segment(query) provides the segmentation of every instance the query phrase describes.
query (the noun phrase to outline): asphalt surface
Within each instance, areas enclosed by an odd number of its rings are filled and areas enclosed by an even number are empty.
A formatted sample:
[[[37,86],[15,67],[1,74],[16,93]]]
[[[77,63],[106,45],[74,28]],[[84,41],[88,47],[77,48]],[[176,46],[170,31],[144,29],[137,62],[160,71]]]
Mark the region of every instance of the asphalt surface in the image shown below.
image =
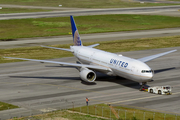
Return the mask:
[[[175,12],[173,11],[178,11],[180,7],[180,5],[174,5],[172,6],[166,6],[148,7],[144,7],[126,8],[118,8],[100,9],[81,9],[71,10],[61,11],[43,12],[25,13],[20,13],[4,14],[0,14],[0,20],[11,19],[19,19],[32,18],[36,18],[53,17],[60,17],[73,15],[75,16],[90,15],[94,15],[111,14],[134,14],[153,13],[170,11]]]
[[[146,30],[133,31],[121,32],[101,33],[89,34],[82,34],[80,35],[82,40],[83,40],[83,43],[88,42],[93,42],[106,41],[119,40],[130,39],[134,39],[139,38],[137,39],[146,38],[152,37],[150,38],[157,37],[174,36],[179,35],[180,33],[180,28],[170,28],[168,29],[164,29]],[[44,45],[64,44],[72,44],[72,35],[67,35],[65,36],[51,37],[37,38],[33,38],[21,39],[13,41],[0,41],[0,49],[16,48],[21,47],[37,46]]]
[[[180,99],[178,99],[180,96],[180,81],[180,73],[179,75],[180,67],[180,47],[174,48],[168,48],[148,50],[141,51],[123,52],[122,55],[134,58],[139,58],[158,53],[164,52],[170,50],[177,49],[178,51],[151,61],[147,63],[151,68],[155,70],[154,81],[147,84],[150,86],[157,86],[168,85],[173,86],[173,95],[157,95],[139,91],[139,85],[138,83],[121,78],[112,77],[108,77],[99,73],[95,84],[87,84],[81,81],[79,77],[79,72],[74,68],[69,68],[61,67],[55,64],[43,64],[29,61],[3,64],[0,64],[0,68],[4,68],[0,72],[0,101],[9,103],[20,106],[21,108],[10,110],[1,111],[0,114],[1,119],[13,117],[27,116],[33,114],[38,114],[49,111],[66,108],[72,108],[74,102],[75,107],[85,105],[85,97],[88,97],[90,100],[89,104],[97,104],[102,103],[116,105],[126,105],[129,107],[137,107],[141,109],[145,109],[162,112],[176,114],[180,114]],[[56,59],[53,61],[58,61],[71,62],[75,63],[76,59],[73,57],[65,58]]]
[[[30,6],[20,5],[16,5],[4,4],[0,4],[1,7],[4,8],[20,8],[33,9],[44,9],[48,10],[46,9],[51,10],[72,10],[83,9],[81,8],[76,8],[62,7],[63,6],[57,7],[53,7],[39,6]]]

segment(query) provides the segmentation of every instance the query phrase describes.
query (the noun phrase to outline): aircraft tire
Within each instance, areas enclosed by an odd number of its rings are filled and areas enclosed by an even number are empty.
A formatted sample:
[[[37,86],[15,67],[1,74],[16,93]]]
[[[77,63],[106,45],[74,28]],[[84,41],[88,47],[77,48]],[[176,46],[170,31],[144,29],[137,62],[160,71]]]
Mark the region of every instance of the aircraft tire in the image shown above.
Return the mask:
[[[150,93],[153,93],[153,91],[154,90],[150,89]]]
[[[160,94],[162,94],[160,89],[159,91],[158,89],[158,94],[162,95]]]

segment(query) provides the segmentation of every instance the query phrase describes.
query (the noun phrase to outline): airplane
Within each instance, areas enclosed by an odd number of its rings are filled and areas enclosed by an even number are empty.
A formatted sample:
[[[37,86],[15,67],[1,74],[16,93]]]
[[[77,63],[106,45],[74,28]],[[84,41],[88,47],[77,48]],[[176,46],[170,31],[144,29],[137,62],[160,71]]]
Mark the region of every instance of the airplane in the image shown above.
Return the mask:
[[[157,58],[176,51],[178,50],[173,50],[166,52],[153,55],[137,59],[130,58],[125,56],[100,50],[93,47],[99,46],[98,45],[100,44],[95,44],[88,46],[83,46],[82,42],[75,23],[73,16],[70,16],[73,40],[74,45],[69,47],[71,48],[70,49],[60,48],[53,47],[43,46],[42,47],[55,49],[60,50],[68,51],[73,53],[76,58],[81,62],[79,63],[74,63],[60,62],[45,60],[29,59],[23,58],[5,57],[3,58],[18,59],[23,60],[34,61],[44,63],[52,63],[62,65],[64,65],[68,67],[71,66],[76,67],[79,71],[81,80],[91,83],[95,82],[96,78],[96,71],[107,74],[107,75],[112,76],[118,76],[134,81],[139,82],[141,86],[142,85],[145,84],[153,79],[154,71],[145,63],[147,62]]]

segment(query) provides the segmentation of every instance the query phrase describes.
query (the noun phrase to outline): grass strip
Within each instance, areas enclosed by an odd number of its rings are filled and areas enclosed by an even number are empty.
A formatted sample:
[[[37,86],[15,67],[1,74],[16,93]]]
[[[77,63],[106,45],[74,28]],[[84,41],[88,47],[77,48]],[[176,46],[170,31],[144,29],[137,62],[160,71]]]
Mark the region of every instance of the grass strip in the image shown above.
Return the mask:
[[[172,115],[173,114],[168,114],[157,112],[145,110],[136,109],[128,107],[117,106],[113,106],[114,109],[119,116],[119,120],[126,120],[124,119],[131,120],[154,120],[152,119],[164,120],[164,115],[167,120],[180,119],[180,116]],[[99,104],[97,105],[91,105],[87,107],[88,106],[79,107],[70,109],[70,110],[79,111],[77,112],[87,113],[93,115],[102,116],[107,118],[116,119],[117,119],[108,105],[104,104]]]
[[[179,20],[180,22],[180,17],[158,16],[160,15],[128,15],[124,14],[124,15],[120,14],[122,15],[106,15],[84,16],[76,16],[74,17],[80,34],[109,32],[126,31],[143,30],[156,29],[169,28],[180,27]],[[57,17],[53,18],[41,18],[21,19],[5,20],[1,20],[0,25],[0,40],[14,40],[20,38],[42,37],[51,36],[67,35],[67,34],[71,33],[70,18],[68,17]]]
[[[64,110],[60,110],[62,111],[58,111],[47,113],[37,115],[24,117],[18,118],[14,118],[11,120],[29,120],[27,119],[36,120],[106,120],[108,119],[103,119],[101,118],[89,115],[84,115],[76,113],[70,113]]]
[[[178,47],[180,44],[180,36],[175,36],[173,37],[169,37],[151,38],[137,39],[123,40],[109,41],[103,42],[98,42],[101,44],[95,48],[100,49],[106,51],[115,53],[116,52],[132,51],[143,50],[161,48],[174,47]],[[5,63],[21,61],[19,60],[7,59],[3,58],[3,56],[10,57],[29,58],[30,59],[51,59],[55,58],[68,57],[73,56],[73,54],[65,51],[52,49],[40,47],[26,47],[22,48],[4,49],[0,49],[0,63]],[[68,44],[64,45],[53,45],[53,47],[70,48],[68,47],[72,44]],[[87,45],[94,44],[96,43],[84,43],[85,47]]]
[[[172,1],[176,2],[180,2],[180,0],[168,0],[166,1],[171,1],[172,3]]]
[[[114,120],[117,120],[117,119],[112,112],[108,105],[104,104],[96,104],[98,105],[94,105],[79,107],[68,109],[72,111],[73,112],[69,112],[65,110],[51,112],[37,115],[24,117],[20,118],[15,118],[11,120],[16,120],[33,119],[43,119],[47,120],[51,119],[56,120],[62,119],[63,120],[106,120],[110,118]],[[180,118],[180,116],[178,115],[168,114],[157,112],[152,112],[152,111],[136,109],[128,107],[117,106],[113,106],[114,109],[119,116],[118,120],[156,120],[164,120],[165,118],[168,120],[175,120],[173,119],[179,120]]]
[[[0,10],[0,14],[14,13],[21,13],[34,12],[42,12],[53,11],[51,10],[37,9],[33,9],[19,8],[3,8]]]
[[[46,0],[0,0],[0,4],[10,4],[19,5],[40,6],[44,6],[59,7],[57,6],[62,5],[64,7],[85,8],[116,8],[133,7],[139,7],[156,6],[174,5],[176,4],[156,3],[143,3],[143,4],[139,2],[133,2],[133,0],[130,0],[127,2],[123,0],[73,0],[73,3],[72,0],[52,0],[54,1]]]
[[[0,103],[0,111],[9,109],[20,108],[18,106],[12,105],[7,103],[1,102]]]

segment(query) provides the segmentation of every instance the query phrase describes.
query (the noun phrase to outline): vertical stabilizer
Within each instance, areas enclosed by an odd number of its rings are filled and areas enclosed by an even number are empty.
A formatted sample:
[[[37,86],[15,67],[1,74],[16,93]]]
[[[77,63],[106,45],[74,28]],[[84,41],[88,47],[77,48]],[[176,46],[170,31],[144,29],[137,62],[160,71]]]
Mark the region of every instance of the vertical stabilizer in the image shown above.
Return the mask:
[[[73,38],[74,46],[82,46],[82,42],[81,41],[80,36],[76,27],[75,20],[74,22],[73,16],[70,16],[71,24],[72,32]]]

